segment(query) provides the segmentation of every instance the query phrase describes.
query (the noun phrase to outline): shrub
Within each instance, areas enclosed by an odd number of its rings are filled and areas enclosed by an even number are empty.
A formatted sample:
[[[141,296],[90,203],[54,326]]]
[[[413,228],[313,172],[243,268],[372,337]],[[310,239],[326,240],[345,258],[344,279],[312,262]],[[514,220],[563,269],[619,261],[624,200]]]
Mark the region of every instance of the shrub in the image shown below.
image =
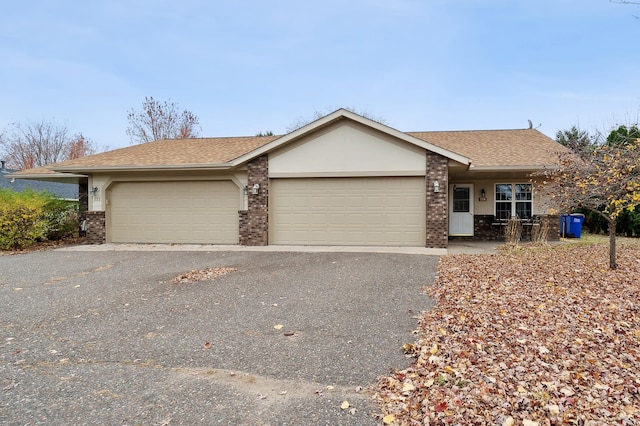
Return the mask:
[[[506,224],[504,228],[505,240],[507,244],[516,245],[520,242],[522,234],[522,226],[520,222],[516,216],[509,219]]]
[[[26,191],[18,193],[12,190],[0,189],[0,249],[11,249],[28,247],[37,241],[49,239],[60,239],[72,234],[76,230],[77,220],[74,224],[72,211],[76,208],[73,204],[56,199],[53,195],[43,192]]]
[[[79,217],[76,203],[72,203],[67,201],[56,199],[49,201],[45,208],[44,218],[46,223],[45,228],[44,238],[48,240],[59,240],[74,234],[78,230],[79,222]]]

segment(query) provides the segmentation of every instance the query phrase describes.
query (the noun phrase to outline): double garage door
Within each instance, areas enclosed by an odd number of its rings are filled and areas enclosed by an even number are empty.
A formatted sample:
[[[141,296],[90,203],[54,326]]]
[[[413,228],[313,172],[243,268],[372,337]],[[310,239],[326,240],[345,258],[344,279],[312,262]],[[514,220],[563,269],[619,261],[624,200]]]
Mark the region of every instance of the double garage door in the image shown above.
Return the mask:
[[[270,209],[270,244],[302,245],[425,246],[425,177],[372,177],[360,178],[272,179],[270,185],[271,200]]]
[[[284,245],[336,245],[425,246],[425,177],[372,177],[366,178],[336,178],[274,179],[270,180],[269,223],[269,243]],[[239,239],[239,224],[238,213],[241,203],[241,190],[232,181],[190,181],[186,182],[121,182],[113,184],[107,194],[108,203],[107,216],[108,240],[112,242],[237,244]]]
[[[240,205],[240,189],[231,181],[221,181],[153,182],[127,182],[115,183],[108,191],[107,227],[109,231],[109,241],[114,242],[234,244],[238,244],[238,212]]]

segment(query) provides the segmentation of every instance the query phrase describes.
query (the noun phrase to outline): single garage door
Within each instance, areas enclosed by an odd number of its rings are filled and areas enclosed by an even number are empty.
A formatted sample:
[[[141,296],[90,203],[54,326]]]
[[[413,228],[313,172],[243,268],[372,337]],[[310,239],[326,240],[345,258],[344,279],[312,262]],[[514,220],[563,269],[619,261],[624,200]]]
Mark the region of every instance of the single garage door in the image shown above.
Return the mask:
[[[377,178],[324,178],[302,179],[272,179],[270,185],[271,201],[270,236],[271,244],[312,245],[369,245],[392,246],[425,246],[425,177],[379,177]]]
[[[109,241],[114,242],[155,243],[197,243],[220,244],[237,244],[239,229],[238,219],[239,201],[239,189],[232,181],[187,181],[183,182],[123,182],[114,184],[108,192],[108,219]]]

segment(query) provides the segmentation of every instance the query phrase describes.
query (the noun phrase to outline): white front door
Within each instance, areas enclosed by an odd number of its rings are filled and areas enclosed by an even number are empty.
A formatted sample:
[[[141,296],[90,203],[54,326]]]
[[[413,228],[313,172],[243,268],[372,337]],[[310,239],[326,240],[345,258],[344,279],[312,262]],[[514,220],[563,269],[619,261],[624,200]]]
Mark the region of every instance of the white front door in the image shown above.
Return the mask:
[[[473,184],[454,184],[449,186],[449,198],[450,202],[449,211],[449,236],[473,236],[474,231],[473,194]]]

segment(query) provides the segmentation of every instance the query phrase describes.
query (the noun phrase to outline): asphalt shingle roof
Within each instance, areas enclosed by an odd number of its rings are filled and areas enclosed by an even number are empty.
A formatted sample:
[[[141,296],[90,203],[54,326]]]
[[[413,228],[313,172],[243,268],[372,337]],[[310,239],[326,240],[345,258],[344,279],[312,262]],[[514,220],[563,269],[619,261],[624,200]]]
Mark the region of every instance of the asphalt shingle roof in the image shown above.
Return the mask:
[[[446,131],[428,132],[408,132],[410,135],[471,159],[474,166],[479,167],[519,167],[552,165],[557,163],[558,155],[569,151],[566,148],[535,129],[516,129],[514,130]]]
[[[119,149],[59,163],[54,167],[92,168],[105,166],[116,167],[137,166],[141,167],[175,165],[214,165],[223,164],[233,160],[266,144],[277,138],[276,136],[265,136],[263,137],[237,137],[215,138],[195,138],[176,140],[160,140]]]
[[[261,147],[281,136],[255,136],[248,137],[198,138],[175,140],[161,140],[119,149],[63,162],[40,168],[19,172],[14,175],[27,174],[31,175],[51,173],[53,169],[81,171],[103,168],[123,168],[181,166],[214,166],[228,163]],[[501,168],[516,167],[520,168],[529,166],[536,167],[555,164],[559,153],[566,152],[566,148],[534,129],[514,130],[443,131],[429,132],[408,132],[407,134],[447,150],[471,159],[474,167],[492,167]]]

